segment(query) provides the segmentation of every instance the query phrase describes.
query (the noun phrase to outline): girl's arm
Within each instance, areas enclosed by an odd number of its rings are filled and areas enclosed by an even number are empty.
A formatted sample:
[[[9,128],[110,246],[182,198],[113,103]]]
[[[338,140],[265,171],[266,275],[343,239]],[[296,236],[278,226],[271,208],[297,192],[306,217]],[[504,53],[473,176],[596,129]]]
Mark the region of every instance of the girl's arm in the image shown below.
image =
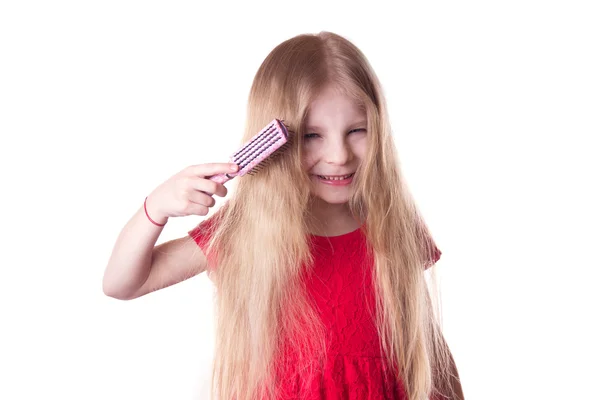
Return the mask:
[[[157,239],[162,231],[163,227],[152,224],[146,216],[142,206],[122,229],[115,244],[103,277],[103,290],[106,295],[121,300],[130,300],[185,280],[203,272],[206,266],[206,258],[198,245],[188,236],[166,242],[160,245],[156,246]],[[149,207],[148,212],[153,215]]]
[[[190,215],[207,215],[210,207],[215,206],[214,194],[223,197],[227,194],[227,189],[223,184],[206,177],[237,171],[237,165],[230,163],[209,163],[189,166],[174,175],[156,188],[147,198],[148,217],[141,206],[122,230],[115,244],[103,277],[103,290],[106,295],[123,300],[134,299],[150,292],[169,286],[198,274],[206,269],[206,258],[194,239],[187,236],[156,246],[157,240],[164,227],[151,223],[149,216],[157,219],[154,223],[165,224],[169,217],[180,217]]]
[[[452,381],[452,390],[454,394],[454,399],[459,400],[464,400],[464,395],[460,378],[456,364],[454,359],[451,353],[450,352],[451,367],[454,378]]]
[[[443,344],[447,351],[449,355],[449,359],[450,363],[449,367],[450,381],[449,383],[444,382],[440,382],[440,386],[437,390],[441,392],[439,396],[435,396],[432,400],[464,400],[464,395],[463,390],[458,371],[454,358],[449,348],[446,340],[442,335]]]

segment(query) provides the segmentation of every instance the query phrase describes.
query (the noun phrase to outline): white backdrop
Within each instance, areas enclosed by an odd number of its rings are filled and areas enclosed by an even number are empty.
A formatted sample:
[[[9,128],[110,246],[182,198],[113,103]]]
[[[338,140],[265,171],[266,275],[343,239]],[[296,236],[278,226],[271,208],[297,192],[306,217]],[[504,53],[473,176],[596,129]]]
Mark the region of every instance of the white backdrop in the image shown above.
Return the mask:
[[[597,387],[599,349],[598,340],[599,163],[597,139],[600,132],[599,14],[592,1],[422,2],[411,4],[378,1],[225,2],[221,5],[188,1],[4,1],[0,6],[1,257],[0,399],[205,399],[212,348],[212,285],[205,275],[126,303],[102,295],[102,275],[118,233],[153,188],[189,164],[224,161],[237,146],[244,122],[246,101],[253,76],[263,59],[278,43],[298,34],[329,30],[347,37],[365,52],[384,86],[405,174],[443,255],[439,262],[444,310],[444,330],[458,365],[467,399],[600,399]],[[171,218],[158,243],[185,235],[202,217]]]

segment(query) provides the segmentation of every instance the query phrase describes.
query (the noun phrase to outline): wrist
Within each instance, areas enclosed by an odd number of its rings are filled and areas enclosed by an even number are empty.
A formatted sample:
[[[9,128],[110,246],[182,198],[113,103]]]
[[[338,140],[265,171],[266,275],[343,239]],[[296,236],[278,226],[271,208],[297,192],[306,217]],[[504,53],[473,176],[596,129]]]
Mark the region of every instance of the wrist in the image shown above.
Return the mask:
[[[160,227],[165,226],[168,220],[168,217],[163,215],[159,212],[153,208],[153,203],[148,201],[148,197],[146,197],[144,201],[144,209],[147,219],[153,224]]]

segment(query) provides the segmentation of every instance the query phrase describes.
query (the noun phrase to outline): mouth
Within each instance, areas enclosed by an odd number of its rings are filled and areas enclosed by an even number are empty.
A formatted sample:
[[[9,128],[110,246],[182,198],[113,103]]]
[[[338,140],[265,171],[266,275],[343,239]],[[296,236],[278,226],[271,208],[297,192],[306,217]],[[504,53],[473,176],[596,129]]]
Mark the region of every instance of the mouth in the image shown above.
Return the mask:
[[[323,180],[332,181],[338,181],[345,180],[350,178],[355,174],[353,173],[349,173],[351,174],[343,175],[314,175]]]
[[[313,175],[319,183],[326,185],[333,186],[345,186],[351,183],[353,179],[354,173],[351,173],[346,175],[335,175],[331,176],[319,175],[315,174]]]

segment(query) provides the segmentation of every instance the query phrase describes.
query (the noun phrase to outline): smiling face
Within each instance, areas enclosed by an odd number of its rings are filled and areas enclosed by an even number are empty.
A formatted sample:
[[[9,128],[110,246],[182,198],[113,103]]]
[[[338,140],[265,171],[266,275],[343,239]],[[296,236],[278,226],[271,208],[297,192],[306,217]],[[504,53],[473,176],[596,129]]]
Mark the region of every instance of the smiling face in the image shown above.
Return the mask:
[[[364,158],[367,150],[367,113],[350,99],[339,92],[332,86],[327,86],[311,104],[307,118],[306,131],[303,138],[303,167],[310,175],[312,185],[311,193],[318,198],[328,204],[342,204],[347,203],[351,195],[353,175]]]

